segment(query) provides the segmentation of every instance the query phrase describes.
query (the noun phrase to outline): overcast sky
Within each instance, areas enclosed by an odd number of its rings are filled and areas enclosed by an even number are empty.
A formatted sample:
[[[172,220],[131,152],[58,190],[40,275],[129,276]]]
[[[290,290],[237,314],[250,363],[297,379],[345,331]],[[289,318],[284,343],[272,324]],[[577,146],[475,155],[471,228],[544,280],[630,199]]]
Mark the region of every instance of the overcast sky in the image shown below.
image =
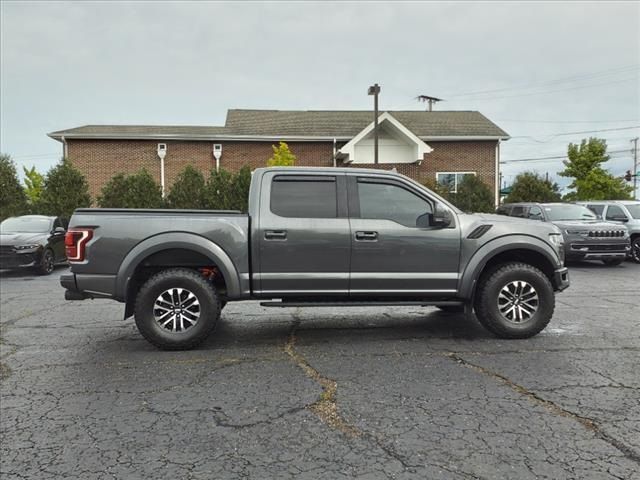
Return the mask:
[[[630,139],[640,134],[640,2],[421,3],[301,3],[127,2],[17,2],[1,1],[1,151],[12,155],[18,165],[34,165],[44,172],[61,157],[61,144],[45,136],[47,132],[89,124],[146,124],[223,125],[227,108],[322,109],[368,109],[373,105],[366,88],[377,81],[382,87],[380,109],[424,109],[413,97],[424,93],[448,100],[435,106],[440,110],[479,110],[513,136],[502,147],[502,160],[564,155],[568,143],[592,135],[608,139],[613,155],[610,170],[617,175],[632,167]],[[562,167],[560,158],[543,161],[508,163],[501,167],[508,182],[516,172],[531,169],[554,176]],[[556,136],[564,132],[609,131]]]

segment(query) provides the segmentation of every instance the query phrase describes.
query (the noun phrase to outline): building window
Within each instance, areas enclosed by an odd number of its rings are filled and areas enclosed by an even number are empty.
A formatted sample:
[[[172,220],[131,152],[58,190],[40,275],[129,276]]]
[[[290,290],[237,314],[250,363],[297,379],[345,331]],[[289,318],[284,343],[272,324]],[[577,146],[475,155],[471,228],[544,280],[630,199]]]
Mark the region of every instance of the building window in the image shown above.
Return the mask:
[[[450,193],[457,193],[458,186],[463,179],[467,176],[475,176],[477,172],[438,172],[436,175],[437,182],[442,185],[447,186]]]

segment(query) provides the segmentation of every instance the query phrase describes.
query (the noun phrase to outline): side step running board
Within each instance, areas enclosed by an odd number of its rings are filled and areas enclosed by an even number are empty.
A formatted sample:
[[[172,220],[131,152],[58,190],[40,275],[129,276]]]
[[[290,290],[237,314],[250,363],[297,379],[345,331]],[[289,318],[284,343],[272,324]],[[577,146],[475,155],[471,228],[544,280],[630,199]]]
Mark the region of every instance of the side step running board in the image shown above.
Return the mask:
[[[459,301],[442,301],[438,300],[430,301],[427,300],[423,301],[392,301],[388,302],[382,301],[377,302],[365,301],[324,302],[313,302],[277,301],[269,301],[261,302],[260,305],[266,307],[278,307],[282,308],[295,307],[360,307],[383,306],[463,306],[465,302]]]

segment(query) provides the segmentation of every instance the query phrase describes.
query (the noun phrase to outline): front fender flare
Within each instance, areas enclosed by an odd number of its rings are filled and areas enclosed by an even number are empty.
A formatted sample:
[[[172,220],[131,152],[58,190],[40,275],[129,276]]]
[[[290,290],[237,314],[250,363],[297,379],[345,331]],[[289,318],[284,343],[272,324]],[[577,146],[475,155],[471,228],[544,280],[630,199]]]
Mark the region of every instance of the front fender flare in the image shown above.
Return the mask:
[[[134,247],[123,260],[118,271],[116,282],[116,298],[125,301],[130,280],[139,264],[150,255],[168,249],[182,249],[191,250],[207,257],[217,266],[224,278],[228,297],[240,297],[240,280],[238,272],[232,260],[219,245],[203,237],[187,232],[170,232],[160,234],[146,239]]]
[[[468,261],[460,280],[459,297],[470,300],[472,298],[476,283],[482,271],[486,265],[492,258],[501,253],[511,250],[530,250],[543,255],[555,269],[560,268],[561,264],[558,256],[552,246],[537,237],[521,234],[516,235],[507,235],[491,240],[478,249]]]

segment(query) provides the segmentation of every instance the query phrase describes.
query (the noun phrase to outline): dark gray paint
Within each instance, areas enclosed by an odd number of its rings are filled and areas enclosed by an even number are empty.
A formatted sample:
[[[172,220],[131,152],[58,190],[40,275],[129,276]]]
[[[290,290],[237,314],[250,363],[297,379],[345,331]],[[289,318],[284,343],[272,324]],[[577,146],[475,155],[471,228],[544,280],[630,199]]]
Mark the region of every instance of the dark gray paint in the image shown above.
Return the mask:
[[[129,281],[139,263],[153,253],[171,248],[185,248],[204,255],[221,270],[226,282],[228,299],[275,298],[309,295],[331,295],[352,296],[371,295],[379,297],[405,295],[470,299],[478,276],[487,261],[498,253],[515,248],[526,249],[542,254],[556,272],[564,272],[559,253],[549,239],[549,234],[559,234],[560,230],[551,224],[501,216],[464,214],[435,194],[407,177],[386,171],[342,168],[273,168],[256,170],[253,175],[249,198],[249,215],[218,211],[142,210],[115,210],[81,209],[71,219],[71,227],[90,226],[95,228],[94,237],[87,247],[87,261],[71,265],[74,277],[62,276],[61,283],[67,288],[108,296],[120,301],[126,300]],[[452,221],[449,227],[411,228],[390,221],[357,218],[355,208],[349,216],[347,206],[347,177],[354,175],[395,182],[449,211]],[[338,219],[285,218],[273,214],[269,207],[271,180],[276,175],[329,175],[338,178]],[[468,235],[483,224],[493,226],[478,239],[467,239]],[[356,240],[356,232],[376,232],[375,238]],[[269,239],[264,237],[268,232],[276,232]]]

